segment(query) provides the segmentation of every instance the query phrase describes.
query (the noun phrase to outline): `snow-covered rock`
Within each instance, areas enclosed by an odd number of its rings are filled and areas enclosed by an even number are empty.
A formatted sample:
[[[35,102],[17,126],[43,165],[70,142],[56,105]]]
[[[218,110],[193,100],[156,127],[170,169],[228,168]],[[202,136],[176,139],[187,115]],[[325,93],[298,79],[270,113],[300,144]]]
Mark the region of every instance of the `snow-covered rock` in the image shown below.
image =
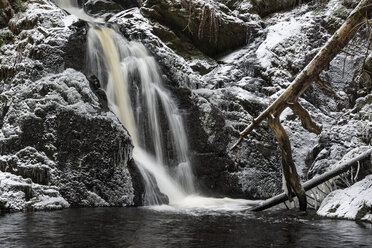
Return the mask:
[[[31,179],[24,179],[23,177],[19,176],[9,173],[5,173],[0,171],[0,211],[9,211],[32,210],[54,210],[66,208],[70,206],[70,205],[60,194],[57,187],[53,186],[49,186],[37,184],[33,183]]]
[[[348,188],[342,190],[338,190],[334,191],[327,196],[323,201],[317,213],[318,215],[326,217],[337,218],[343,218],[356,220],[360,220],[372,222],[372,174],[361,181],[357,182],[352,186]]]
[[[85,75],[72,69],[64,69],[70,66],[80,70],[84,69],[85,53],[85,24],[58,8],[52,1],[42,0],[27,3],[27,10],[16,14],[9,22],[8,27],[0,30],[0,37],[11,37],[0,48],[0,78],[1,82],[0,99],[0,148],[0,172],[12,178],[3,182],[0,187],[1,197],[5,209],[14,210],[23,210],[56,209],[70,206],[123,206],[140,204],[141,192],[135,195],[135,189],[141,188],[137,172],[132,161],[132,144],[128,133],[114,114],[108,110],[106,100],[102,91],[88,81]],[[10,190],[9,182],[16,182],[22,186]],[[30,198],[38,196],[31,203]]]
[[[71,69],[69,69],[60,74],[55,74],[27,84],[20,84],[1,94],[5,99],[11,99],[11,102],[4,113],[0,135],[0,144],[2,148],[2,155],[0,159],[0,169],[27,178],[31,178],[33,182],[45,185],[55,185],[64,198],[73,206],[101,206],[105,205],[120,206],[133,204],[134,192],[130,175],[127,165],[132,158],[132,146],[130,138],[127,132],[113,113],[109,112],[104,102],[98,98],[89,86],[89,82],[84,75]]]

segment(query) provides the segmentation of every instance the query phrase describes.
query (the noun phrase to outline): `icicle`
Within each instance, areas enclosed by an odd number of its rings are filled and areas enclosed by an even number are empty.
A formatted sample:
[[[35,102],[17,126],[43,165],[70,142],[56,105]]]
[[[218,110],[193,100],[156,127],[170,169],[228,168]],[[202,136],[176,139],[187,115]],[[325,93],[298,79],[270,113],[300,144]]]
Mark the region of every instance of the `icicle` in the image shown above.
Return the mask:
[[[356,162],[358,163],[357,171],[355,175],[354,180],[355,182],[357,180],[360,169],[360,161]]]

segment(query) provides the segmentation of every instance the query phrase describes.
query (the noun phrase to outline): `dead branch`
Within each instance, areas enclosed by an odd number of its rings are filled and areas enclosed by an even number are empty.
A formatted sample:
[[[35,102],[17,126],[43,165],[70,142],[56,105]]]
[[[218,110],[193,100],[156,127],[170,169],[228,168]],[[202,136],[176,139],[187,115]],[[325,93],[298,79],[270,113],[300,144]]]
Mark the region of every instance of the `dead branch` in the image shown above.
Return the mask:
[[[333,178],[344,173],[350,169],[350,168],[358,166],[361,162],[368,161],[372,162],[371,158],[372,152],[372,148],[358,156],[342,164],[335,169],[327,172],[304,183],[303,187],[306,192],[321,184],[328,181]],[[259,205],[250,209],[253,211],[261,211],[272,207],[288,200],[288,196],[284,193],[271,198],[264,201]]]
[[[313,59],[301,72],[284,92],[263,112],[247,127],[240,133],[240,137],[236,143],[232,146],[231,150],[234,151],[243,140],[245,136],[249,134],[259,123],[266,119],[270,128],[274,133],[282,151],[282,159],[283,179],[285,179],[283,183],[287,189],[286,194],[290,199],[293,191],[298,198],[301,210],[306,210],[307,202],[305,191],[301,184],[293,161],[290,141],[288,136],[280,122],[280,114],[289,106],[297,116],[298,115],[304,128],[311,132],[319,134],[321,130],[312,120],[309,113],[298,103],[298,99],[311,84],[316,80],[322,87],[328,88],[319,80],[319,75],[329,64],[337,54],[339,54],[357,32],[359,26],[368,21],[367,16],[363,14],[372,10],[372,0],[362,0],[352,12],[344,23],[328,41]]]
[[[316,134],[320,134],[322,128],[314,122],[313,121],[308,111],[304,108],[297,102],[293,103],[295,104],[289,106],[296,115],[298,115],[301,121],[303,127],[310,132],[312,132]]]
[[[327,91],[334,95],[337,99],[342,100],[342,98],[330,87],[325,84],[320,78],[321,77],[317,77],[315,80],[318,85]]]
[[[372,11],[372,0],[362,0],[350,15],[345,22],[336,32],[323,47],[313,59],[302,71],[285,91],[263,112],[259,116],[253,120],[251,124],[242,131],[239,140],[230,148],[233,150],[242,142],[244,137],[252,131],[262,121],[267,118],[270,113],[277,112],[278,108],[284,105],[288,102],[295,102],[300,95],[304,92],[342,49],[346,46],[357,30],[355,27],[366,21],[366,18],[363,11]]]

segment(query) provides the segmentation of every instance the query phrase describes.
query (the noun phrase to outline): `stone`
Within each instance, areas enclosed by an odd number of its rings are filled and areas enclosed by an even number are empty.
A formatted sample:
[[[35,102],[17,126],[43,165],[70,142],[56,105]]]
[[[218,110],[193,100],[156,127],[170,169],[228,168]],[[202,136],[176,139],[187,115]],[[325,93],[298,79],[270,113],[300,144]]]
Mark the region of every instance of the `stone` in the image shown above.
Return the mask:
[[[89,83],[84,75],[73,70],[69,69],[61,74],[46,77],[27,85],[19,85],[2,94],[12,98],[12,102],[4,117],[0,143],[1,149],[0,170],[29,178],[36,183],[56,186],[63,198],[73,206],[122,206],[133,205],[134,190],[127,165],[131,159],[132,146],[130,137],[117,118],[110,112],[101,108],[99,100],[89,87]]]
[[[164,0],[146,0],[140,11],[146,16],[170,28],[179,36],[189,39],[193,45],[208,56],[215,56],[246,44],[247,31],[250,27],[245,25],[243,21],[231,15],[225,13],[224,11],[229,11],[224,9],[219,5],[209,2],[197,1],[193,2],[185,1],[181,1],[181,3],[174,3]]]
[[[92,15],[96,14],[113,13],[119,12],[123,10],[123,9],[120,5],[113,1],[107,0],[89,0],[85,2],[84,6],[88,14],[92,14]]]
[[[49,186],[41,185],[34,183],[29,179],[25,179],[21,176],[17,176],[13,174],[0,171],[0,213],[5,212],[12,212],[24,210],[56,210],[66,208],[70,206],[68,202],[60,195],[55,186]]]
[[[356,183],[350,187],[342,190],[337,190],[330,193],[323,201],[320,207],[317,212],[318,215],[326,217],[335,218],[342,218],[356,220],[360,220],[370,222],[372,222],[372,175],[368,175],[365,179]]]

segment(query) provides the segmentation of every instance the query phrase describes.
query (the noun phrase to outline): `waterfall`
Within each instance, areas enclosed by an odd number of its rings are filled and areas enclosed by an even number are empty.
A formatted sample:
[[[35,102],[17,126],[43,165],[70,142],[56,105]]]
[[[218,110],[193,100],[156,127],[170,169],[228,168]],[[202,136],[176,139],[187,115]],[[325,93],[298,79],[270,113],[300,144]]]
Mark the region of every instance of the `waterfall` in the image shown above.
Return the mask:
[[[117,32],[106,27],[90,28],[88,35],[88,59],[91,72],[99,77],[107,94],[110,107],[115,113],[131,135],[134,146],[133,157],[146,182],[146,203],[153,204],[159,203],[151,188],[152,182],[146,172],[150,172],[156,179],[160,191],[168,196],[171,204],[183,199],[186,195],[194,193],[193,175],[188,157],[188,145],[183,122],[175,103],[163,86],[161,78],[154,58],[150,56],[144,46],[137,42],[129,42]],[[162,126],[167,127],[166,134]],[[172,153],[171,159],[168,153]]]
[[[91,16],[85,13],[85,11],[78,6],[77,0],[54,0],[54,1],[60,8],[64,9],[70,13],[71,14],[76,16],[80,19],[85,21],[89,23],[102,23],[102,20],[100,19],[94,18]]]
[[[87,63],[91,74],[96,75],[106,92],[110,109],[116,114],[131,136],[134,147],[133,157],[145,183],[145,204],[150,205],[157,205],[162,203],[161,197],[157,194],[156,187],[167,196],[171,205],[189,208],[202,208],[227,209],[245,207],[253,201],[237,200],[227,198],[219,199],[198,196],[194,186],[194,180],[189,159],[189,149],[183,121],[176,104],[162,84],[161,76],[155,60],[141,43],[127,40],[119,33],[113,29],[100,25],[101,21],[91,17],[78,8],[74,1],[55,0],[65,10],[90,23],[88,35]]]

